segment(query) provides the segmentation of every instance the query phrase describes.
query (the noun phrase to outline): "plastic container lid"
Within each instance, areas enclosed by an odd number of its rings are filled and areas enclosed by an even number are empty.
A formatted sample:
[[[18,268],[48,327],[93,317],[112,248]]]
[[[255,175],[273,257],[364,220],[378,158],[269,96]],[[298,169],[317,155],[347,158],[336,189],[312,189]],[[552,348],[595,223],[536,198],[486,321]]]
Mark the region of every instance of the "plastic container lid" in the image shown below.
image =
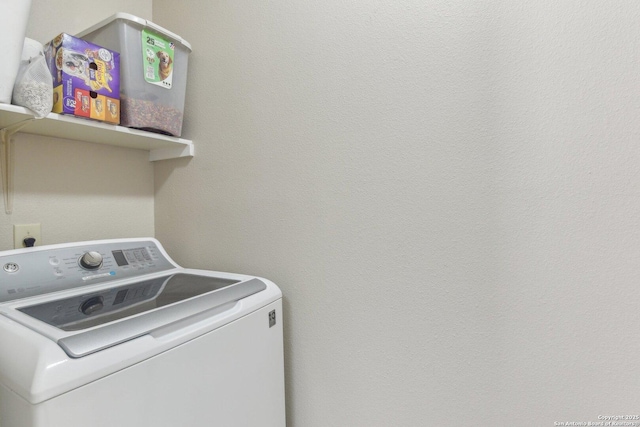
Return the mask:
[[[126,13],[117,13],[94,25],[78,34],[77,37],[81,38],[84,36],[110,24],[114,21],[121,20],[129,21],[145,27],[150,28],[168,37],[181,44],[190,51],[192,51],[191,44],[178,35],[148,20]]]

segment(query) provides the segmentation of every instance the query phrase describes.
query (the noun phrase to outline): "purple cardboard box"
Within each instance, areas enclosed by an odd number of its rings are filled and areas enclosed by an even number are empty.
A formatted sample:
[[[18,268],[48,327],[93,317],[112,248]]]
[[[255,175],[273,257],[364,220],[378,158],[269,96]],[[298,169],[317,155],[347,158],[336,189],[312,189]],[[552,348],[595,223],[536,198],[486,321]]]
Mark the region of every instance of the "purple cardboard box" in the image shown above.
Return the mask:
[[[120,55],[116,52],[64,33],[62,33],[45,46],[45,53],[49,69],[53,77],[54,95],[53,113],[71,114],[82,117],[118,124],[120,120]]]

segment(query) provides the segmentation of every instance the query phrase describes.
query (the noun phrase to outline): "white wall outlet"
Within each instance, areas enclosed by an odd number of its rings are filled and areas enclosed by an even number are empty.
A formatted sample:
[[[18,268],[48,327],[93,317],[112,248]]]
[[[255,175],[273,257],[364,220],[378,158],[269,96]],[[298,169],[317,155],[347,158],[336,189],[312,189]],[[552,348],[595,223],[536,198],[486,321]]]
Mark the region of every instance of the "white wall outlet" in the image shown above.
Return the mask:
[[[35,238],[35,246],[40,246],[43,244],[41,236],[41,223],[35,223],[33,224],[26,224],[14,225],[14,248],[16,249],[23,248],[27,247],[24,241],[27,238]]]

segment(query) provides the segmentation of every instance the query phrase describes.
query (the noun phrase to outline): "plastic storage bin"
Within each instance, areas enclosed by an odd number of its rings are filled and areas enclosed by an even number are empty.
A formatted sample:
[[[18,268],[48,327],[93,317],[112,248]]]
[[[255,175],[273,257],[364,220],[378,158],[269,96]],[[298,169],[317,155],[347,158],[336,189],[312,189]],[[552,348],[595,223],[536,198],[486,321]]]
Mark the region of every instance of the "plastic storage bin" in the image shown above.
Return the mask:
[[[80,38],[116,51],[120,52],[120,92],[121,110],[120,125],[175,136],[181,136],[187,79],[188,57],[191,51],[191,45],[179,36],[147,20],[125,13],[118,13],[78,34]]]

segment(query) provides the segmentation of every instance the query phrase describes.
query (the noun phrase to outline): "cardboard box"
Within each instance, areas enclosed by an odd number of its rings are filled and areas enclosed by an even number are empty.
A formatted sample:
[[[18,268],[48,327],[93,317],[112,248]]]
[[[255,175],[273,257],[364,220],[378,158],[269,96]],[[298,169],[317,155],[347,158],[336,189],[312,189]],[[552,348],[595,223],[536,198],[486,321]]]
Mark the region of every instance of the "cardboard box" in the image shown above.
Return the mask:
[[[120,124],[120,57],[119,53],[64,33],[62,33],[45,46],[45,54],[49,69],[53,77],[54,95],[53,113],[70,114],[82,117],[116,124]]]

